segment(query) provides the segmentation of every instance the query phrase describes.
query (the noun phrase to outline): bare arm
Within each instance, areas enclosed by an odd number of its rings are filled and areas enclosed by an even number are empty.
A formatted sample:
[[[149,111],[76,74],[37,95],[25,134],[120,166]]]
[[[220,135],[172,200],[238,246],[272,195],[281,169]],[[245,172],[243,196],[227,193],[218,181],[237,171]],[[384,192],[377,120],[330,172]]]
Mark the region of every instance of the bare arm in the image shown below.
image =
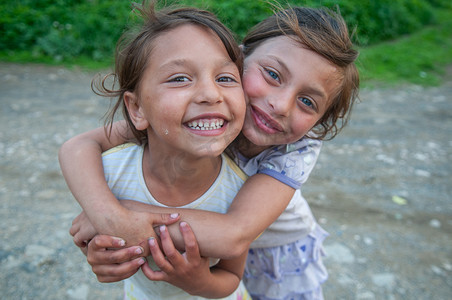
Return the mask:
[[[107,235],[112,235],[124,238],[128,245],[135,245],[151,236],[155,235],[152,228],[153,223],[158,223],[158,219],[148,214],[132,212],[122,206],[110,190],[105,180],[101,157],[101,153],[113,147],[126,142],[127,134],[125,122],[121,121],[114,124],[110,138],[107,138],[103,127],[81,134],[69,140],[63,144],[59,152],[60,165],[69,188],[76,199],[88,217],[96,232]],[[82,237],[78,243],[74,237],[76,244],[80,246],[85,241]],[[164,219],[169,216],[159,216]],[[85,239],[91,239],[91,235]]]
[[[294,193],[294,189],[269,176],[261,174],[256,174],[248,179],[235,198],[227,214],[221,214],[196,210],[189,210],[144,206],[137,210],[158,213],[181,213],[181,220],[188,222],[196,234],[200,246],[201,254],[208,257],[217,257],[226,259],[240,256],[248,247],[250,243],[272,223],[284,210]],[[114,124],[110,142],[106,137],[102,128],[85,133],[70,140],[63,145],[59,155],[61,167],[65,178],[72,193],[83,209],[98,233],[117,236],[126,239],[129,246],[153,235],[152,226],[148,226],[152,232],[146,235],[145,230],[137,231],[137,223],[145,224],[145,215],[135,215],[120,205],[110,190],[105,180],[101,158],[102,152],[126,141],[121,136],[127,136],[126,128],[124,122]],[[171,235],[178,249],[183,249],[183,240],[177,227],[169,226]]]
[[[70,139],[63,144],[59,151],[59,159],[61,168],[69,188],[76,199],[87,214],[93,225],[100,233],[110,234],[108,231],[110,227],[125,210],[119,203],[110,190],[105,181],[102,163],[100,155],[105,149],[109,149],[124,142],[119,140],[120,134],[114,134],[120,130],[125,132],[126,130],[122,129],[123,123],[119,123],[114,127],[110,141],[108,140],[102,127],[79,135]]]
[[[209,298],[213,298],[226,297],[236,290],[242,278],[247,256],[247,252],[244,252],[243,254],[236,258],[228,260],[222,260],[215,266],[210,269],[210,273],[211,275],[210,280],[203,285],[203,290],[193,292],[192,295],[199,295],[203,297]]]
[[[249,247],[250,243],[256,239],[267,227],[273,223],[284,210],[290,201],[294,193],[294,189],[269,176],[261,174],[257,174],[252,176],[247,180],[234,199],[227,213],[223,214],[198,210],[174,208],[169,209],[132,201],[121,201],[122,205],[133,210],[146,211],[158,213],[173,212],[179,212],[181,220],[188,222],[196,234],[202,256],[210,257],[231,258],[237,257]],[[171,236],[177,248],[184,249],[183,240],[176,225],[169,226]]]

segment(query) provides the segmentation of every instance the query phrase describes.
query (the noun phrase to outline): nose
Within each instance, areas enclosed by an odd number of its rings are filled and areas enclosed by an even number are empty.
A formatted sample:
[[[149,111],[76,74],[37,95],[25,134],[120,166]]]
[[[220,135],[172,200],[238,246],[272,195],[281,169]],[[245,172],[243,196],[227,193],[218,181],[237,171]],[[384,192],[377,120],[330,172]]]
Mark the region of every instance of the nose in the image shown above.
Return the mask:
[[[289,93],[281,93],[283,94],[275,95],[271,95],[268,99],[268,103],[271,108],[275,114],[276,115],[280,116],[285,117],[289,116],[293,103],[292,99],[293,99],[292,95],[289,95]]]
[[[197,91],[195,97],[195,102],[201,104],[212,104],[219,103],[223,102],[223,96],[220,88],[215,80],[216,79],[205,78],[207,79],[200,80],[197,86]]]

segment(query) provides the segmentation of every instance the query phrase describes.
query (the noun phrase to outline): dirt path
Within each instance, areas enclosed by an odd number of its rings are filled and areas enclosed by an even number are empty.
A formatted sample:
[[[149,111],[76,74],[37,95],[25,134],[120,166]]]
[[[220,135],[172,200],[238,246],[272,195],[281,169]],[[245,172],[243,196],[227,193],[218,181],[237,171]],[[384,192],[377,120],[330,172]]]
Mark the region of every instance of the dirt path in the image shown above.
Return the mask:
[[[335,140],[325,143],[318,165],[306,187],[305,194],[321,224],[331,233],[326,241],[327,265],[331,277],[325,285],[325,299],[452,299],[452,183],[452,81],[440,87],[424,89],[416,86],[400,87],[396,89],[362,91],[362,103],[356,106],[351,123]],[[101,124],[100,120],[108,105],[107,101],[94,97],[89,87],[92,74],[55,68],[30,65],[0,64],[0,111],[1,121],[0,142],[0,231],[2,238],[0,245],[0,299],[122,299],[121,284],[101,284],[97,282],[83,256],[76,248],[67,232],[72,219],[79,211],[61,176],[57,160],[57,151],[61,143],[73,135]]]

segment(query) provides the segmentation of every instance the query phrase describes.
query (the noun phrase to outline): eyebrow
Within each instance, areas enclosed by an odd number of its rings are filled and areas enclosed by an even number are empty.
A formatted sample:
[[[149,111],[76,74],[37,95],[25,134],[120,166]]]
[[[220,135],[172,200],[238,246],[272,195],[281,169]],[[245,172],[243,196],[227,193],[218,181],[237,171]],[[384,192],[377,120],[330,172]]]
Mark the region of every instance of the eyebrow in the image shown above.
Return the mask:
[[[177,59],[169,61],[169,62],[162,65],[161,65],[159,69],[165,69],[173,67],[190,65],[190,61],[186,59]],[[218,60],[217,65],[219,67],[224,67],[232,65],[235,66],[237,65],[230,59],[226,59],[228,60]]]
[[[274,60],[280,65],[283,70],[283,72],[289,76],[290,77],[292,77],[292,75],[287,65],[277,57],[272,55],[269,55],[267,56]],[[309,86],[308,88],[308,92],[316,95],[323,98],[327,98],[323,90],[324,89],[313,87],[314,86]]]
[[[291,77],[291,74],[289,70],[289,69],[286,64],[277,57],[273,55],[268,55],[268,57],[272,59],[278,63],[282,68],[284,72],[285,73],[290,75]]]
[[[167,63],[164,64],[159,67],[159,69],[165,69],[170,68],[174,66],[183,66],[187,64],[187,60],[183,59],[174,59],[176,60],[172,60]]]

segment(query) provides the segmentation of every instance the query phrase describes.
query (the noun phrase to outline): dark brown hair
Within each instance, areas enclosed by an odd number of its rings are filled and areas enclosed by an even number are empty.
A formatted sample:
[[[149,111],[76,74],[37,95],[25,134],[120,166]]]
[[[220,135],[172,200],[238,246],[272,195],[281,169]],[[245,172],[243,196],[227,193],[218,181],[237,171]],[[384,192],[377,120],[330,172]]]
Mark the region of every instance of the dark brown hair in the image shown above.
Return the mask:
[[[111,134],[111,124],[113,123],[116,112],[121,106],[124,117],[135,138],[135,142],[142,143],[147,140],[147,133],[143,130],[137,130],[133,124],[124,102],[124,94],[127,90],[133,92],[138,90],[142,76],[147,66],[149,57],[153,47],[153,42],[157,37],[166,32],[179,26],[186,24],[193,24],[207,28],[217,35],[220,39],[225,47],[230,58],[237,66],[241,75],[243,70],[243,56],[231,32],[219,21],[215,15],[207,11],[189,7],[173,9],[169,8],[158,10],[155,9],[156,1],[151,1],[148,5],[144,0],[142,5],[136,5],[135,10],[142,19],[143,23],[138,31],[129,31],[124,34],[118,42],[115,57],[115,72],[108,75],[103,78],[95,78],[92,82],[92,88],[95,93],[102,96],[111,97],[117,97],[117,101],[107,114],[105,129],[109,128],[107,136]],[[107,88],[107,80],[111,76],[113,79],[112,88]]]
[[[243,49],[245,57],[249,55],[262,43],[268,39],[284,35],[290,37],[299,42],[300,46],[315,52],[339,68],[339,76],[340,84],[330,103],[328,109],[312,130],[314,134],[311,138],[320,139],[333,138],[347,122],[353,104],[358,97],[359,75],[354,63],[358,56],[358,52],[353,47],[346,24],[341,15],[326,8],[293,7],[285,10],[280,10],[251,29],[243,41]]]

